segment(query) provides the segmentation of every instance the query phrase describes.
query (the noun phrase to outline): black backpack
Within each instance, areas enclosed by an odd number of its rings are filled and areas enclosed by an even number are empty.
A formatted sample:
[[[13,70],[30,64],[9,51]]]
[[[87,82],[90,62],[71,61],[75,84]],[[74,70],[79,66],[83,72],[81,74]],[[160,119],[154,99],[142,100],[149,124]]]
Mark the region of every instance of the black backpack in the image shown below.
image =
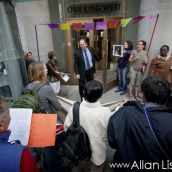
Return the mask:
[[[89,139],[87,134],[83,127],[80,125],[79,120],[79,110],[80,104],[79,102],[75,102],[73,108],[73,121],[71,125],[68,129],[65,134],[64,140],[62,143],[62,149],[67,158],[72,161],[74,165],[78,165],[78,161],[81,160],[89,159],[91,156],[91,152]]]

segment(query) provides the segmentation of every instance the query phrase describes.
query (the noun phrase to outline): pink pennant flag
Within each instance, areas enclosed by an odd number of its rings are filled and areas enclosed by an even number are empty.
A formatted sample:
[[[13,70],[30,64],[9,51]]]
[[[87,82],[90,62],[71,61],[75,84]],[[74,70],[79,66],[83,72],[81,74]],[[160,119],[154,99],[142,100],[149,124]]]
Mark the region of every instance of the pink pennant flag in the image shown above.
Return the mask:
[[[94,23],[85,23],[84,28],[84,30],[94,30]]]
[[[156,18],[156,15],[149,15],[145,17],[147,18],[145,19],[147,19],[151,20]]]
[[[39,20],[35,22],[37,23],[35,24],[40,25],[48,25],[46,24],[45,23],[43,20]]]
[[[97,22],[96,25],[96,30],[102,30],[107,29],[107,22]]]
[[[145,17],[146,16],[136,16],[138,17],[134,17],[133,20],[133,24],[137,23]]]

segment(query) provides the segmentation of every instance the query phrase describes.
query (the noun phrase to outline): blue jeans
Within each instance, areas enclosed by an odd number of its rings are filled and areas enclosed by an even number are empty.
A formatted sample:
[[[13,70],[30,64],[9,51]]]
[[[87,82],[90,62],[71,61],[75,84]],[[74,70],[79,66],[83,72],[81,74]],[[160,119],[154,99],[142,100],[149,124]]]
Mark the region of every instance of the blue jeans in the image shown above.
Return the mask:
[[[127,76],[128,68],[127,67],[123,68],[119,68],[118,66],[118,79],[119,81],[118,90],[125,92],[127,91]]]

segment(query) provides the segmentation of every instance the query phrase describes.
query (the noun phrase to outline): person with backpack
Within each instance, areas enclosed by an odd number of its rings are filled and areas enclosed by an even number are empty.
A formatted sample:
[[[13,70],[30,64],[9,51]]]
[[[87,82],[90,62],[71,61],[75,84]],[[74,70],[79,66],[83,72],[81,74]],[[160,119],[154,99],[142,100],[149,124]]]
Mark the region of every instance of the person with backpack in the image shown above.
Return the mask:
[[[36,86],[39,85],[41,86],[37,92],[38,97],[40,105],[40,112],[47,113],[56,113],[61,110],[61,105],[53,91],[52,87],[48,84],[47,83],[47,69],[45,63],[37,61],[30,64],[28,70],[29,77],[32,82],[26,87],[29,89],[31,89]]]
[[[97,100],[102,96],[103,92],[103,87],[102,85],[99,81],[93,80],[86,83],[83,90],[84,100],[81,102],[79,112],[79,122],[87,134],[89,139],[91,151],[92,151],[91,158],[91,172],[101,172],[103,171],[104,163],[106,159],[106,153],[107,131],[107,127],[108,121],[111,115],[111,111],[106,107],[103,107]],[[69,111],[67,115],[64,124],[64,128],[66,132],[70,127],[73,121],[73,106]],[[88,161],[84,160],[86,161],[81,161],[78,166],[74,166],[73,171],[75,172],[79,172],[83,170],[84,166],[88,166]]]
[[[56,96],[54,92],[52,87],[48,84],[46,79],[47,77],[47,69],[45,63],[41,62],[34,62],[30,64],[28,70],[29,77],[32,82],[26,87],[29,89],[34,89],[32,88],[39,85],[40,86],[41,86],[37,92],[38,97],[40,105],[40,112],[45,113],[50,113],[48,114],[56,113],[56,114],[60,113],[61,107],[61,105]],[[43,148],[43,151],[45,154],[47,164],[50,171],[51,172],[55,172],[59,170],[62,166],[63,164],[63,160],[56,157],[56,151],[55,146],[50,146],[52,147],[47,147]]]
[[[10,120],[9,110],[5,102],[4,102],[0,100],[0,171],[3,172],[39,172],[37,165],[36,167],[36,162],[32,154],[27,147],[20,144],[16,144],[8,142],[9,137],[11,133],[8,129],[9,124],[11,119]]]

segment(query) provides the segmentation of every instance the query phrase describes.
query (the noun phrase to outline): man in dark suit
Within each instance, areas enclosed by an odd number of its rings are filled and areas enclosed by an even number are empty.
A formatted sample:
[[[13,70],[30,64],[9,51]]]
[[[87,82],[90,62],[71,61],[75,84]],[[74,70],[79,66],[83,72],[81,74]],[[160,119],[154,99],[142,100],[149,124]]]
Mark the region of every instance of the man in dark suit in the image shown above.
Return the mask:
[[[74,67],[77,79],[79,80],[79,91],[82,101],[83,95],[83,90],[85,83],[94,79],[95,67],[95,61],[101,62],[99,58],[95,55],[93,48],[89,47],[87,47],[86,41],[84,39],[80,39],[79,44],[80,48],[74,53]]]

